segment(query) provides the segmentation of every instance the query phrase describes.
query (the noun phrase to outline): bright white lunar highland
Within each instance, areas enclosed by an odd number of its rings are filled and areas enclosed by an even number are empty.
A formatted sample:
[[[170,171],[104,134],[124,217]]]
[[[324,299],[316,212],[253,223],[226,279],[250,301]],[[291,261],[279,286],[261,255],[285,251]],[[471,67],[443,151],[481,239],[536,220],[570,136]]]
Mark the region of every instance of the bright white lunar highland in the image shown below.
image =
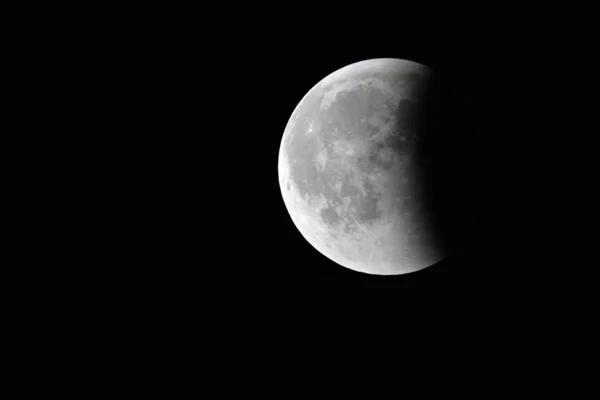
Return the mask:
[[[321,253],[336,263],[353,270],[371,274],[385,275],[404,274],[425,268],[441,260],[443,255],[432,231],[422,199],[415,152],[416,114],[430,71],[426,66],[411,61],[396,59],[371,59],[352,64],[335,71],[315,85],[302,99],[293,112],[286,126],[279,151],[278,169],[280,189],[287,209],[295,225],[306,240]]]

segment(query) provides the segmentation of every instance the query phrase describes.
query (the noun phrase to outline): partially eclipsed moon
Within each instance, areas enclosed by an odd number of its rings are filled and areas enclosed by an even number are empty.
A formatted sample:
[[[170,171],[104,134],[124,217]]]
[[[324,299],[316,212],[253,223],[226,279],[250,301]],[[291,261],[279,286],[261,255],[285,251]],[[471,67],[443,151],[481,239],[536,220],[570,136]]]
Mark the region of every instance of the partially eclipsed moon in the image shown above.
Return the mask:
[[[425,268],[441,260],[443,255],[435,237],[420,195],[421,191],[415,157],[416,112],[430,71],[426,66],[414,62],[397,59],[372,59],[349,65],[334,72],[315,85],[303,98],[293,112],[286,126],[280,148],[278,166],[280,188],[287,209],[294,223],[304,238],[318,251],[333,261],[350,269],[371,274],[387,275],[408,273]]]

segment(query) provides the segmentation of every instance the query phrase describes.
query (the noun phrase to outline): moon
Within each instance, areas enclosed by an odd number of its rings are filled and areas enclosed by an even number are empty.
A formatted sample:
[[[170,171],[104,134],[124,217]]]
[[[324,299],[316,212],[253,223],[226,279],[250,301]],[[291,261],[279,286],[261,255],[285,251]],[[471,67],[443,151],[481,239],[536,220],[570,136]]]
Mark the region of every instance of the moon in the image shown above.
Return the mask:
[[[279,151],[278,164],[279,185],[285,205],[294,224],[309,244],[322,254],[339,265],[358,272],[379,275],[399,275],[421,270],[442,260],[444,256],[422,198],[422,183],[419,178],[415,147],[418,142],[418,123],[417,113],[431,69],[424,65],[403,59],[382,58],[361,61],[346,66],[328,75],[308,91],[295,108],[285,128]]]

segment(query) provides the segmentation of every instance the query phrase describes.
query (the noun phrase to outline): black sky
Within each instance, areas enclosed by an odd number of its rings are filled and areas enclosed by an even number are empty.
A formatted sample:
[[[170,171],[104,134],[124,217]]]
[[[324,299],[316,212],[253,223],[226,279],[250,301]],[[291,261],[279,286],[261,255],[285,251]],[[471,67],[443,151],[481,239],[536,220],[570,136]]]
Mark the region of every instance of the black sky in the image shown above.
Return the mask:
[[[260,265],[260,272],[254,271],[251,275],[263,284],[306,288],[334,286],[368,288],[393,287],[436,287],[464,285],[468,281],[489,278],[486,269],[491,269],[499,256],[496,249],[482,247],[468,251],[463,257],[445,261],[426,270],[409,275],[381,277],[358,273],[337,265],[312,248],[298,232],[287,213],[280,194],[277,178],[277,157],[281,138],[288,119],[298,102],[311,87],[328,74],[350,63],[371,58],[388,57],[412,60],[430,66],[455,87],[460,87],[475,106],[471,114],[463,114],[460,118],[467,118],[466,125],[478,121],[481,136],[490,141],[502,134],[500,126],[492,121],[498,116],[498,105],[502,103],[498,95],[499,87],[503,85],[490,67],[491,60],[482,52],[450,42],[431,42],[409,38],[375,44],[359,40],[334,45],[325,43],[313,44],[299,42],[278,46],[274,38],[258,45],[260,64],[252,68],[252,74],[258,74],[259,80],[252,79],[247,83],[256,85],[261,94],[252,100],[251,110],[258,113],[244,131],[253,138],[245,138],[244,143],[251,143],[247,149],[249,156],[258,155],[249,171],[257,171],[243,183],[243,188],[257,198],[251,202],[250,225],[241,226],[246,243],[251,250],[253,264]],[[477,144],[466,142],[467,148],[458,149],[465,152],[483,152]],[[489,236],[486,241],[494,241],[498,234],[489,222],[486,231]],[[482,176],[486,184],[497,178],[488,167],[489,176]],[[497,155],[487,150],[486,158],[490,160]],[[472,185],[482,186],[480,182]]]
[[[571,238],[556,239],[567,231],[560,228],[570,219],[555,206],[562,196],[548,171],[558,171],[547,145],[556,145],[548,95],[546,76],[552,76],[528,44],[473,36],[469,40],[436,35],[419,39],[403,37],[374,44],[369,40],[349,40],[335,45],[328,43],[316,45],[299,42],[281,47],[270,41],[261,42],[259,51],[266,61],[259,68],[261,98],[253,108],[261,116],[250,125],[248,132],[257,140],[250,153],[260,155],[251,169],[258,171],[247,184],[248,190],[260,197],[252,211],[252,225],[247,227],[246,239],[250,241],[254,260],[263,266],[265,281],[274,285],[308,287],[333,285],[366,288],[436,287],[455,290],[528,286],[532,280],[544,281],[561,273],[555,262],[565,256],[568,263],[576,263],[575,258],[555,249],[569,249]],[[446,88],[460,92],[472,107],[465,111],[455,98],[445,104],[456,138],[442,145],[458,167],[453,170],[466,172],[468,179],[457,184],[452,201],[467,207],[481,207],[470,215],[468,209],[462,209],[466,218],[473,218],[481,224],[476,234],[476,244],[463,248],[463,252],[421,272],[402,276],[382,277],[356,273],[334,264],[311,247],[292,224],[281,198],[277,181],[277,153],[285,124],[300,99],[316,82],[335,70],[353,62],[376,57],[392,57],[413,60],[434,68]],[[446,227],[449,235],[454,235],[453,227]]]
[[[315,21],[289,26],[280,18],[248,22],[226,34],[207,31],[166,49],[173,55],[171,69],[182,68],[181,76],[174,72],[171,84],[181,96],[172,100],[176,114],[171,119],[176,145],[166,150],[183,177],[170,176],[172,188],[184,187],[184,203],[212,204],[199,207],[187,216],[179,216],[185,226],[183,231],[186,260],[193,260],[196,247],[201,276],[216,270],[221,278],[205,280],[216,287],[242,287],[250,293],[295,290],[306,292],[316,288],[431,288],[435,290],[465,291],[512,290],[561,276],[565,264],[575,272],[581,264],[582,254],[571,250],[585,233],[567,228],[575,218],[562,210],[583,179],[561,167],[579,150],[557,132],[561,107],[554,102],[556,93],[567,86],[553,84],[570,63],[555,61],[573,59],[574,54],[548,50],[553,44],[540,32],[523,27],[502,30],[498,25],[484,30],[458,24],[438,29],[414,30],[414,25],[404,30],[364,31],[353,29],[343,34]],[[277,177],[277,159],[280,142],[287,120],[304,94],[323,77],[352,62],[383,57],[406,59],[429,65],[446,85],[464,94],[474,111],[456,111],[450,102],[450,119],[459,114],[471,132],[488,145],[484,151],[479,140],[447,142],[454,160],[467,160],[458,170],[475,171],[479,181],[468,186],[464,204],[472,204],[479,190],[494,194],[485,202],[486,218],[481,221],[475,245],[464,247],[463,252],[423,271],[401,276],[382,277],[358,273],[334,264],[310,246],[294,226],[281,199]],[[487,165],[468,164],[474,154]],[[453,121],[455,131],[461,134],[460,121]]]

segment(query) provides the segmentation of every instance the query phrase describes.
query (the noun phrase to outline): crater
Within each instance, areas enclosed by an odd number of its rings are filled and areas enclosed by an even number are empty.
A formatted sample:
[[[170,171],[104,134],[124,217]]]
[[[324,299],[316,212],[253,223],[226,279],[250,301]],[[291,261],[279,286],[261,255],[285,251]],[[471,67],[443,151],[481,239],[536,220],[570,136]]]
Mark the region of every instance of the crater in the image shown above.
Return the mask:
[[[379,206],[379,201],[381,198],[381,193],[377,191],[371,183],[365,182],[363,186],[365,194],[362,193],[358,196],[351,197],[350,206],[354,211],[354,215],[358,222],[365,223],[370,223],[380,218],[381,216],[381,212]]]
[[[357,228],[356,224],[346,223],[344,223],[343,228],[344,233],[348,234],[352,234],[356,233],[358,229]]]
[[[321,209],[320,213],[321,218],[325,224],[332,226],[338,226],[341,220],[341,219],[336,210],[330,206],[326,206],[328,207]]]
[[[357,167],[361,173],[367,174],[371,174],[374,170],[375,166],[372,161],[372,157],[361,157],[363,156],[356,158],[356,163]]]
[[[394,162],[395,152],[389,148],[383,145],[384,146],[377,146],[375,150],[368,156],[368,163],[370,166],[371,170],[378,168],[387,171],[393,168]]]

